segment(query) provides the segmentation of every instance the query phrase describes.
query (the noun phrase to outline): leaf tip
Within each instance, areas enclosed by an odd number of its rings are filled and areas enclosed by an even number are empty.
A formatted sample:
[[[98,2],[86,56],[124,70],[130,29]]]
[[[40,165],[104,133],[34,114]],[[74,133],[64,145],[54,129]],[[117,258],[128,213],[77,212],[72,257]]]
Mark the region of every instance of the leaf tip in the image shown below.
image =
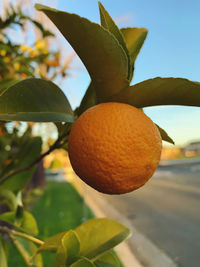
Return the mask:
[[[45,5],[40,4],[36,3],[34,7],[35,7],[36,10],[41,11],[50,11],[57,12],[59,11],[55,9],[47,6]]]

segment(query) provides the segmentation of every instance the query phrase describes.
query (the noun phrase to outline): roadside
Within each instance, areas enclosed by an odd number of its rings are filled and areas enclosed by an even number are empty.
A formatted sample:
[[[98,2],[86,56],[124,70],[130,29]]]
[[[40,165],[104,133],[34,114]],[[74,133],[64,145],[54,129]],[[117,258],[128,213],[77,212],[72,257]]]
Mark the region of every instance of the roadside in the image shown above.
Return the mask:
[[[121,213],[108,202],[104,196],[104,195],[84,184],[76,176],[74,179],[75,185],[79,192],[83,196],[85,200],[88,205],[98,217],[107,217],[115,219],[125,225],[131,229],[132,235],[129,239],[118,246],[116,250],[121,260],[126,267],[177,267],[176,263],[174,263],[172,259],[161,250],[140,232],[136,229],[129,219],[123,214]]]

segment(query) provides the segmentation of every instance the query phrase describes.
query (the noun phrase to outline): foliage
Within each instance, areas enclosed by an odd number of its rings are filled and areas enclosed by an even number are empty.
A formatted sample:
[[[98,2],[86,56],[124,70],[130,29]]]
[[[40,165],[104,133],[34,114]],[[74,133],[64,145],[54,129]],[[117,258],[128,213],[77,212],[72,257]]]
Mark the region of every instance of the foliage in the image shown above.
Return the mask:
[[[65,77],[68,63],[62,63],[59,50],[54,48],[50,48],[49,43],[49,38],[54,36],[54,34],[48,30],[44,28],[42,24],[24,13],[20,7],[14,8],[12,5],[5,11],[6,15],[5,19],[0,18],[0,84],[0,88],[9,86],[13,81],[23,79],[27,77],[35,77],[53,80],[60,75],[61,77]],[[33,30],[37,29],[40,33],[40,37],[31,36],[31,43],[27,45],[25,44],[23,39],[16,41],[16,40],[9,31],[13,29],[15,35],[21,36],[20,33],[25,34],[25,27],[26,23],[30,29],[32,25]]]
[[[130,86],[134,71],[135,61],[148,32],[143,28],[127,28],[120,31],[104,7],[100,4],[101,26],[75,14],[71,14],[41,5],[36,5],[37,9],[44,12],[54,23],[75,50],[85,65],[91,77],[91,82],[79,107],[73,113],[67,99],[59,88],[51,82],[47,82],[40,79],[33,78],[21,81],[13,85],[5,74],[9,69],[0,77],[2,81],[0,99],[1,106],[0,111],[0,119],[9,120],[55,122],[60,135],[54,144],[48,151],[29,163],[23,168],[13,167],[12,171],[0,178],[1,196],[10,209],[7,213],[1,214],[1,219],[13,227],[1,227],[2,237],[7,236],[22,256],[27,266],[32,266],[33,262],[37,266],[43,266],[39,252],[50,251],[56,253],[54,267],[69,266],[73,267],[90,266],[120,266],[109,250],[129,236],[129,230],[124,226],[110,219],[93,219],[72,230],[50,237],[44,242],[34,237],[30,232],[36,234],[36,224],[32,216],[23,211],[22,204],[19,200],[19,192],[22,186],[16,187],[17,182],[13,177],[30,169],[41,159],[56,148],[65,146],[67,150],[67,142],[72,122],[84,111],[97,103],[113,101],[127,103],[140,108],[157,105],[179,105],[200,106],[200,84],[181,78],[155,78]],[[26,63],[29,67],[27,73],[22,69],[24,61],[17,67],[13,64],[16,75],[15,79],[19,79],[19,74],[25,73],[38,77],[31,69],[31,54],[26,51]],[[9,62],[4,60],[8,56],[14,61],[19,58],[21,54],[9,54],[10,43],[7,42],[3,53],[2,66],[7,66]],[[6,247],[5,240],[1,238],[0,255],[0,265],[6,267]],[[163,140],[174,143],[164,130],[158,126]],[[9,20],[0,23],[3,30]],[[14,23],[19,24],[18,17],[14,16]],[[37,27],[39,25],[32,21]],[[44,40],[47,37],[43,35]]]

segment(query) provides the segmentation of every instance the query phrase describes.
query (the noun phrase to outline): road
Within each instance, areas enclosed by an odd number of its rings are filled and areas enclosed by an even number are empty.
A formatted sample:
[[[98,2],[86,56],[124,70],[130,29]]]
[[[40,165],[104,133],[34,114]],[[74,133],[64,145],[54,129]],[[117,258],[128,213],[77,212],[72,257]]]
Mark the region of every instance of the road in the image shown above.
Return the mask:
[[[200,164],[186,164],[186,166],[160,166],[151,180],[144,186],[140,189],[128,194],[117,196],[105,196],[107,200],[125,216],[130,220],[137,229],[149,239],[159,248],[162,250],[181,267],[200,267]]]

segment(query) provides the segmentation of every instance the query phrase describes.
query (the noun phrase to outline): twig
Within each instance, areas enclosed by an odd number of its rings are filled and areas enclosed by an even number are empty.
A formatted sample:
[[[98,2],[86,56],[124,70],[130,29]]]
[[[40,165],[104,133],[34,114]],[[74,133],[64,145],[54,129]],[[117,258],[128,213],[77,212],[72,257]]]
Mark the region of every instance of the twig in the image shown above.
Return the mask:
[[[22,237],[35,243],[39,245],[43,245],[44,243],[44,242],[30,235],[28,235],[24,233],[19,232],[14,230],[12,230],[12,234],[16,236]]]
[[[24,238],[33,242],[39,245],[43,245],[44,243],[44,242],[30,235],[20,232],[17,231],[9,228],[5,226],[0,226],[0,234],[1,232],[7,234],[9,236],[10,234],[14,236],[18,236]]]

